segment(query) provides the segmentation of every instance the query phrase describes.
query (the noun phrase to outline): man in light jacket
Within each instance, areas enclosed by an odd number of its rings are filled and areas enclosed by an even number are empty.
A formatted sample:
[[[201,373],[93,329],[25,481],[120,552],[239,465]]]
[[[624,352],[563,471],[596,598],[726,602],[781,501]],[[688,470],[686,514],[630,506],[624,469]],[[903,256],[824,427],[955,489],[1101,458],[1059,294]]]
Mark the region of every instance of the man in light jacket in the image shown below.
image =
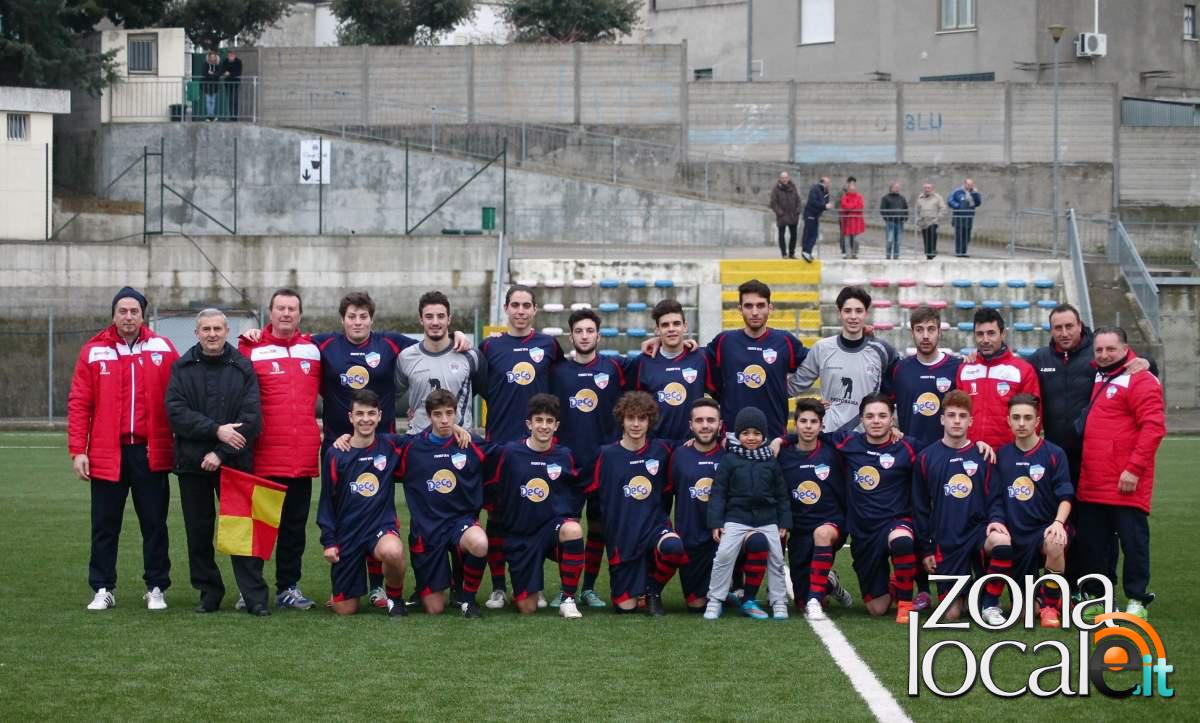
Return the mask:
[[[924,183],[922,192],[914,201],[915,216],[918,227],[921,231],[923,239],[926,258],[933,259],[937,254],[938,232],[938,222],[945,213],[947,207],[943,198],[934,191],[932,183]]]

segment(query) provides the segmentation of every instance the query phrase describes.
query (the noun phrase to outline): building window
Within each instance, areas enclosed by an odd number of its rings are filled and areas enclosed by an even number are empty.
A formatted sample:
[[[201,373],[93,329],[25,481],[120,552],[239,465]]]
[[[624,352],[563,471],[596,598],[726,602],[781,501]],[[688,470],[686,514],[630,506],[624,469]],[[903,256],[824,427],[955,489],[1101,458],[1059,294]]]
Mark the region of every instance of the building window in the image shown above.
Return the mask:
[[[9,113],[7,116],[7,141],[25,142],[29,140],[29,135],[30,115]]]
[[[1198,39],[1196,33],[1196,4],[1188,4],[1184,6],[1184,39],[1194,40]]]
[[[157,35],[150,35],[132,35],[128,37],[127,52],[127,65],[129,74],[157,74]]]
[[[800,0],[800,45],[835,42],[835,21],[834,0]]]
[[[713,79],[713,68],[699,68],[694,70],[694,80],[698,81],[711,80]]]
[[[940,0],[940,17],[939,30],[944,31],[976,29],[975,0]]]

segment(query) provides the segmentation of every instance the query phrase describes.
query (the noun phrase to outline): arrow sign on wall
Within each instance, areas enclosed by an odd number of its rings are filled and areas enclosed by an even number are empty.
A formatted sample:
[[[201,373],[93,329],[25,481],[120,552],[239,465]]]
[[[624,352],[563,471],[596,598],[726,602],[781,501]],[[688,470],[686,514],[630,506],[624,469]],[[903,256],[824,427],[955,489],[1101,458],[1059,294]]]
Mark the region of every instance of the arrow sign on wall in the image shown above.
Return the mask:
[[[328,185],[331,179],[332,171],[330,160],[331,152],[331,142],[323,139],[300,140],[300,155],[299,184],[317,184]]]

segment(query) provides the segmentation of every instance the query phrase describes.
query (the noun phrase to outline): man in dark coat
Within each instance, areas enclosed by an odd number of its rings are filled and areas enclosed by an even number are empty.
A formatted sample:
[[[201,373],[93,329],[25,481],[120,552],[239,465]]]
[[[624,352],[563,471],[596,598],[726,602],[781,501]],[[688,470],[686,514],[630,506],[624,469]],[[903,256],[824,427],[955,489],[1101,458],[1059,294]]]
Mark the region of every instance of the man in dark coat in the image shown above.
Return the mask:
[[[778,242],[782,257],[795,259],[796,236],[801,208],[801,201],[798,191],[786,171],[780,174],[778,182],[772,190],[769,207],[775,214],[778,231]],[[789,242],[785,244],[785,232],[790,234]]]
[[[167,418],[175,437],[175,470],[179,479],[181,504],[186,528],[191,584],[201,592],[197,613],[217,611],[226,590],[214,558],[213,540],[216,520],[214,495],[220,495],[220,470],[222,465],[248,472],[252,465],[253,443],[262,428],[258,379],[248,359],[226,342],[229,327],[224,314],[216,309],[206,309],[197,316],[196,334],[198,342],[177,360],[166,393]],[[262,576],[263,560],[254,557],[233,555],[232,567],[247,610],[254,615],[268,615],[267,600],[268,590]]]
[[[824,211],[832,208],[829,190],[831,182],[829,177],[820,177],[819,182],[811,186],[803,212],[804,222],[802,240],[802,257],[807,262],[811,263],[813,259],[812,253],[819,233],[819,220]]]
[[[243,65],[235,50],[230,49],[222,65],[221,78],[224,92],[229,100],[225,105],[227,112],[226,120],[237,121],[239,117],[240,82],[243,71]]]

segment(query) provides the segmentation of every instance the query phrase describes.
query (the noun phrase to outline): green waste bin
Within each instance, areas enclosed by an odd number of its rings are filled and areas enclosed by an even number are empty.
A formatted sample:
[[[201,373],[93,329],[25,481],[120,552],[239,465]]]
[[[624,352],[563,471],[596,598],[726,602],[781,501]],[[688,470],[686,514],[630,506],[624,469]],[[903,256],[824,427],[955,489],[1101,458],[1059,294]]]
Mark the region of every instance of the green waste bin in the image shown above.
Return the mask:
[[[496,207],[482,207],[482,229],[490,231],[495,230],[496,224]]]

